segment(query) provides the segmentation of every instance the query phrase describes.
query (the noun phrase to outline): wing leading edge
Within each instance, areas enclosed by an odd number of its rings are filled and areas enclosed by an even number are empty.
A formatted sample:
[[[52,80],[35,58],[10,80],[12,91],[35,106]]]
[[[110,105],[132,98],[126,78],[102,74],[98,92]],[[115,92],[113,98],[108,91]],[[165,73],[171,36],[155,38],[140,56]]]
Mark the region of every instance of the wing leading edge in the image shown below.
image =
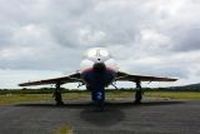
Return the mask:
[[[55,78],[42,80],[34,81],[27,82],[19,84],[19,86],[33,86],[42,85],[55,84],[59,83],[61,84],[70,83],[83,82],[83,79],[82,81],[80,73],[76,73],[74,74],[62,77]],[[166,82],[173,82],[177,80],[178,79],[173,78],[161,77],[149,76],[137,75],[133,75],[122,72],[118,72],[117,75],[116,79],[114,80],[119,81],[129,81],[133,82],[142,81],[146,81],[153,82],[151,81]]]
[[[141,81],[146,81],[153,82],[151,81],[164,82],[173,82],[177,80],[176,78],[159,77],[151,76],[135,75],[128,74],[123,72],[118,72],[117,75],[116,81],[130,81],[134,82]]]
[[[69,83],[82,82],[81,78],[80,77],[80,73],[76,73],[74,74],[62,77],[55,78],[43,80],[36,81],[32,81],[19,84],[19,86],[35,86],[40,85],[55,84],[59,83],[62,84]]]

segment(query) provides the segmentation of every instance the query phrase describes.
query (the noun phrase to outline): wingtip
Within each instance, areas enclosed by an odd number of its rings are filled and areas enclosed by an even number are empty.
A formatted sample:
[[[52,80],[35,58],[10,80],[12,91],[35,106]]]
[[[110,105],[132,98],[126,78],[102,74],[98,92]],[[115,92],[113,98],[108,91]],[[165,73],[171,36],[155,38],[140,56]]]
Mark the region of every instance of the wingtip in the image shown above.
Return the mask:
[[[178,80],[177,78],[172,78],[171,81],[174,82]]]
[[[21,83],[17,85],[20,87],[29,86],[26,84],[28,83]]]
[[[18,84],[19,87],[23,87],[25,85],[23,84]]]

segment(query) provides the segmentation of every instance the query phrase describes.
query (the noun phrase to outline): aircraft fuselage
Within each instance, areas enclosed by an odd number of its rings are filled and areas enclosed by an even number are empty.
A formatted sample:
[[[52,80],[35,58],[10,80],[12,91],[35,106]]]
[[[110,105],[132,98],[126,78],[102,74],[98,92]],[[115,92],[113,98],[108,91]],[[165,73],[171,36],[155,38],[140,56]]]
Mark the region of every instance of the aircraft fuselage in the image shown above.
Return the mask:
[[[96,48],[89,51],[87,56],[85,60],[87,63],[86,67],[82,70],[81,71],[81,76],[84,81],[86,85],[87,89],[91,91],[92,96],[91,96],[93,101],[98,103],[100,102],[104,102],[105,96],[105,87],[111,84],[115,78],[117,71],[116,66],[113,61],[114,61],[106,50],[100,48]],[[110,61],[108,60],[112,60],[112,64]],[[90,54],[92,55],[89,55]]]

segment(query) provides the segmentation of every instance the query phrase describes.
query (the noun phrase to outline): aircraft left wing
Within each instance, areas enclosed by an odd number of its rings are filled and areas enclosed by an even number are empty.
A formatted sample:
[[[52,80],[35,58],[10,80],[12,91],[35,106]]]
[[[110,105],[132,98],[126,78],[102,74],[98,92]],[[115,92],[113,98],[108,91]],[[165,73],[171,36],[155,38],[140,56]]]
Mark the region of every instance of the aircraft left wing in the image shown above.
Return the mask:
[[[153,82],[151,81],[164,82],[172,82],[178,80],[174,78],[160,77],[152,76],[136,75],[129,74],[122,72],[118,72],[117,74],[116,81],[130,81],[134,82],[141,81],[146,81]]]
[[[67,76],[55,78],[43,80],[33,81],[22,83],[18,85],[21,86],[33,86],[40,85],[55,84],[59,83],[62,84],[69,83],[80,82],[84,82],[81,80],[80,73],[75,73]]]

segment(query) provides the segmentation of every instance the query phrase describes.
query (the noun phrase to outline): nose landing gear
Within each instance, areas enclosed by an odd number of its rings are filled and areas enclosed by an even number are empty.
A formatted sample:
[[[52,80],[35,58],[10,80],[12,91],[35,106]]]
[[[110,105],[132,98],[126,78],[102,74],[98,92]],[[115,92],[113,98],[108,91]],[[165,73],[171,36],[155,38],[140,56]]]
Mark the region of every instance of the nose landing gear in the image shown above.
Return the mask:
[[[105,99],[105,93],[104,89],[100,89],[98,90],[99,89],[95,89],[93,90],[92,91],[92,100],[97,108],[98,111],[104,111],[104,106],[105,104],[104,105],[105,101],[104,103]]]

